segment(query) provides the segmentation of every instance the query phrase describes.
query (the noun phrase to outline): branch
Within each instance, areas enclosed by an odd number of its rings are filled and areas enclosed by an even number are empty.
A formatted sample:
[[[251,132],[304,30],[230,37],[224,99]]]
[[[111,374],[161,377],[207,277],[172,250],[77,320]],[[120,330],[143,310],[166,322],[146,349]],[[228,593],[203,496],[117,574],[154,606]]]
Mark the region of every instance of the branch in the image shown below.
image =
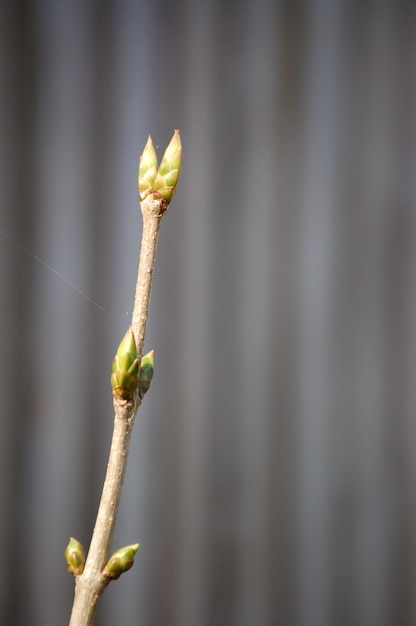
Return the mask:
[[[118,577],[133,565],[134,556],[138,548],[138,543],[119,550],[107,561],[110,546],[115,526],[127,462],[130,440],[135,418],[145,392],[150,384],[149,366],[152,372],[153,356],[143,358],[143,367],[139,369],[145,334],[160,223],[167,209],[177,184],[181,162],[181,146],[179,132],[175,132],[158,169],[156,155],[150,135],[140,161],[139,174],[139,193],[143,218],[143,226],[137,284],[132,319],[132,332],[128,331],[120,345],[115,358],[112,377],[114,413],[114,428],[107,470],[98,512],[85,567],[83,561],[83,549],[70,553],[69,549],[72,539],[65,553],[69,570],[75,575],[76,584],[70,626],[89,626],[93,624],[100,597],[111,580]]]

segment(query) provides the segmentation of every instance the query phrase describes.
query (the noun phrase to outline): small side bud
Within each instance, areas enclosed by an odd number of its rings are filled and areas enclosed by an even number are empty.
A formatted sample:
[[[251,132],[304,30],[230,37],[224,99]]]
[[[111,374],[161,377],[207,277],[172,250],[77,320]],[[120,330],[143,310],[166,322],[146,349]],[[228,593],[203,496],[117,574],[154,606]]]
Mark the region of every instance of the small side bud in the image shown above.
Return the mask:
[[[146,145],[139,161],[138,183],[139,195],[141,201],[152,191],[154,182],[157,172],[158,165],[156,152],[153,143],[151,136],[149,135]]]
[[[170,202],[177,185],[181,168],[182,156],[182,148],[179,130],[175,130],[172,138],[166,149],[153,183],[154,190],[168,203]]]
[[[139,548],[139,544],[133,544],[115,551],[104,567],[103,574],[108,578],[113,579],[117,579],[134,565],[134,558]]]
[[[85,562],[85,552],[83,547],[81,543],[75,539],[71,537],[67,546],[64,553],[66,561],[68,565],[68,571],[74,575],[79,575],[83,573]]]
[[[133,331],[130,326],[118,348],[112,365],[111,384],[113,391],[113,395],[118,398],[128,400],[132,399],[139,383],[139,366],[137,354],[137,350]]]
[[[154,367],[154,350],[153,350],[142,357],[140,366],[139,379],[139,394],[142,399],[148,390],[150,386],[151,381],[153,377]]]

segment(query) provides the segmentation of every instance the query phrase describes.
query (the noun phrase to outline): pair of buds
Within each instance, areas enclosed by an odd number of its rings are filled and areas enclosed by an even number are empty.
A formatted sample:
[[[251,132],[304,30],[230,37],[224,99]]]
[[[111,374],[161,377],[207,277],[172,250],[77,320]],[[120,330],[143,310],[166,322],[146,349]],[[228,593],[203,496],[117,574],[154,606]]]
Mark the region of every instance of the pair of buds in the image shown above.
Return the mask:
[[[172,138],[162,158],[160,165],[158,166],[157,156],[152,139],[150,135],[140,159],[138,177],[139,200],[143,201],[148,195],[152,195],[156,198],[163,199],[168,205],[171,200],[178,182],[182,158],[182,148],[179,130],[175,130]]]
[[[130,326],[119,346],[112,364],[111,384],[113,391],[113,395],[117,398],[124,400],[132,400],[137,389],[141,400],[149,388],[153,377],[154,365],[154,349],[141,358],[140,367],[138,358],[136,345],[133,331]]]
[[[134,558],[139,548],[139,544],[133,544],[116,550],[105,565],[102,571],[103,575],[110,580],[119,578],[122,574],[130,569],[134,563]],[[85,553],[84,548],[80,542],[71,537],[64,554],[68,565],[68,571],[75,576],[81,575],[84,569],[85,561]]]

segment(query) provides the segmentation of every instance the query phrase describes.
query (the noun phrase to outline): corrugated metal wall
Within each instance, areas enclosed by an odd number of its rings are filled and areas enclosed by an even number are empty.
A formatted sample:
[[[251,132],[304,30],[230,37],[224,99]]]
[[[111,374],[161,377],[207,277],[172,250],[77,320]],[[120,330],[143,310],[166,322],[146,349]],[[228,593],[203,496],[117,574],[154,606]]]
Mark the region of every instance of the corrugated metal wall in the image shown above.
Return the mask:
[[[114,351],[130,320],[141,227],[136,188],[137,161],[149,131],[162,152],[175,127],[181,130],[185,157],[180,187],[162,227],[146,347],[156,349],[156,377],[136,422],[114,547],[138,541],[142,545],[134,569],[106,591],[96,623],[101,625],[204,626],[409,626],[416,623],[416,72],[416,17],[410,3],[389,1],[374,3],[341,0],[213,2],[114,1],[12,0],[0,4],[0,239],[2,430],[0,441],[0,536],[3,543],[0,583],[0,623],[60,626],[68,622],[73,592],[73,579],[67,574],[62,552],[71,534],[88,546],[100,494],[112,429],[112,407],[108,377]]]

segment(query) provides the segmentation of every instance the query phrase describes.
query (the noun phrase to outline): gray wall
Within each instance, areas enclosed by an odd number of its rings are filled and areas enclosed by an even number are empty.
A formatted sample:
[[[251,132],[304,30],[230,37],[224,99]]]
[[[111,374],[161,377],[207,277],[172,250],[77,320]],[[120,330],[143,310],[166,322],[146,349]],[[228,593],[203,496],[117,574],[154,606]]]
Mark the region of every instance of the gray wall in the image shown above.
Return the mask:
[[[156,376],[136,422],[114,548],[137,541],[142,544],[134,569],[106,591],[97,620],[97,625],[200,626],[409,626],[416,623],[416,22],[411,3],[334,0],[156,1],[6,0],[0,4],[0,322],[0,366],[2,385],[0,480],[2,563],[0,582],[0,620],[2,624],[58,626],[68,622],[74,585],[62,555],[71,534],[88,546],[98,504],[112,430],[111,391],[108,380],[113,354],[130,321],[141,227],[136,184],[138,158],[150,131],[161,153],[175,127],[181,130],[185,155],[180,186],[162,226],[146,346],[156,350]]]

